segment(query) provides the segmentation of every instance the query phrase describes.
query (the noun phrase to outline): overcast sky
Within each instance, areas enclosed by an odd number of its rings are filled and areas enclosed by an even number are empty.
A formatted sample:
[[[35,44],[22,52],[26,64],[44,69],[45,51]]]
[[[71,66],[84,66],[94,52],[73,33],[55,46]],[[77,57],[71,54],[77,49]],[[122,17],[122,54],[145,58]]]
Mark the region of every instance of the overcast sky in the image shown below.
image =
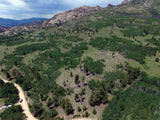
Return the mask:
[[[66,11],[74,8],[79,7],[86,5],[90,6],[94,6],[98,5],[102,7],[106,7],[109,3],[115,5],[119,4],[124,0],[0,0],[0,17],[2,18],[19,19],[30,18],[34,17],[43,18],[50,18],[54,16],[56,14],[60,12]]]

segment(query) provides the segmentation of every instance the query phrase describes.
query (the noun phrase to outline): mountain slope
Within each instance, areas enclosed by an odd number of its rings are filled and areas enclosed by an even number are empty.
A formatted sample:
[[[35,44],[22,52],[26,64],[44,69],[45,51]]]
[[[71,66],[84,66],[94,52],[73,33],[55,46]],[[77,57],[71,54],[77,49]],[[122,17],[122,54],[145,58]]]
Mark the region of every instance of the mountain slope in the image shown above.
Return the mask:
[[[20,20],[16,20],[8,19],[0,18],[0,25],[7,26],[15,26],[27,23],[38,21],[43,20],[47,20],[44,18],[33,18]]]
[[[13,80],[20,85],[26,91],[26,95],[29,101],[31,112],[38,118],[43,120],[58,119],[70,120],[79,117],[79,118],[88,117],[93,120],[104,119],[102,120],[115,119],[127,120],[132,119],[140,120],[145,119],[151,119],[156,120],[160,119],[159,109],[160,103],[160,47],[160,23],[159,19],[151,14],[148,6],[154,7],[153,3],[157,0],[148,3],[147,0],[133,0],[124,4],[117,6],[110,5],[104,9],[87,13],[81,7],[77,13],[87,15],[71,21],[72,15],[75,19],[75,10],[59,14],[52,18],[50,24],[44,24],[44,29],[40,26],[31,26],[24,28],[31,30],[35,27],[35,32],[25,34],[26,31],[24,30],[24,35],[8,36],[0,36],[0,59],[1,69],[0,73],[4,75],[12,81]],[[23,33],[22,29],[16,29],[21,34]],[[55,21],[59,21],[56,25]]]
[[[82,6],[84,7],[80,7],[66,12],[60,13],[56,15],[52,18],[48,20],[42,21],[40,21],[37,25],[37,22],[32,22],[31,24],[27,24],[16,26],[13,27],[3,33],[0,34],[8,35],[25,34],[26,34],[30,33],[39,29],[44,29],[44,28],[53,26],[57,24],[58,25],[63,23],[72,21],[78,19],[82,18],[82,17],[91,15],[92,14],[97,11],[101,11],[102,9],[102,8],[98,6],[94,7]],[[23,33],[20,32],[23,31]],[[42,22],[42,26],[41,24]]]
[[[127,0],[124,0],[121,5],[118,5],[120,6],[114,8],[113,10],[117,12],[124,13],[132,15],[136,15],[149,17],[160,17],[160,10],[159,8],[160,4],[159,0],[129,0],[131,1]]]
[[[78,19],[79,19],[84,16],[87,16],[91,14],[95,11],[101,11],[102,9],[102,8],[98,6],[94,7],[82,6],[84,7],[80,7],[66,12],[60,13],[56,15],[52,18],[49,20],[44,22],[43,25],[44,27],[49,26],[51,26],[57,23],[63,23]]]

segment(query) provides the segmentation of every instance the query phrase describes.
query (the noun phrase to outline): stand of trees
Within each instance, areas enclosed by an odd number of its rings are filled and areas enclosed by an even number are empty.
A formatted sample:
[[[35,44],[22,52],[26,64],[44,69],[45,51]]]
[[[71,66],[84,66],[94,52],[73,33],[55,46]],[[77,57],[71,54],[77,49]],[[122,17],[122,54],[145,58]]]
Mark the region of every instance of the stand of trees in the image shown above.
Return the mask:
[[[24,120],[25,115],[22,113],[23,111],[21,106],[19,105],[15,106],[13,106],[9,108],[8,108],[4,111],[1,113],[0,114],[1,120]]]
[[[89,104],[92,106],[94,106],[102,104],[106,104],[108,102],[107,93],[105,86],[106,85],[104,81],[101,82],[100,83],[99,81],[98,86],[93,92],[89,99]]]
[[[63,98],[60,105],[64,110],[67,115],[72,114],[73,114],[73,110],[74,112],[72,105],[69,100],[68,98]]]
[[[106,108],[103,113],[103,120],[110,118],[110,120],[121,119],[128,119],[129,116],[129,119],[135,119],[139,120],[144,119],[150,119],[154,120],[159,119],[160,115],[158,114],[160,102],[159,100],[160,98],[159,91],[160,89],[159,78],[149,78],[146,73],[142,72],[141,71],[140,80],[141,81],[136,82],[133,86],[128,88],[127,90],[119,92],[109,103],[109,104]]]
[[[0,98],[6,99],[5,100],[5,105],[12,105],[18,102],[19,100],[18,90],[16,88],[12,83],[4,83],[1,79],[0,82],[1,80],[0,84],[1,82],[0,93]]]
[[[91,39],[90,45],[99,49],[105,50],[107,49],[112,51],[116,51],[120,53],[126,57],[130,59],[133,59],[137,61],[142,64],[145,64],[145,57],[148,56],[153,56],[158,50],[159,52],[159,48],[158,47],[156,48],[151,47],[147,46],[144,46],[135,44],[131,41],[126,39],[120,38],[116,36],[112,36],[112,38],[101,38]]]
[[[93,74],[102,74],[103,72],[103,67],[105,66],[104,61],[103,59],[102,59],[95,61],[90,57],[88,57],[81,62],[84,63],[83,68],[87,75],[88,73],[89,75],[89,72]]]

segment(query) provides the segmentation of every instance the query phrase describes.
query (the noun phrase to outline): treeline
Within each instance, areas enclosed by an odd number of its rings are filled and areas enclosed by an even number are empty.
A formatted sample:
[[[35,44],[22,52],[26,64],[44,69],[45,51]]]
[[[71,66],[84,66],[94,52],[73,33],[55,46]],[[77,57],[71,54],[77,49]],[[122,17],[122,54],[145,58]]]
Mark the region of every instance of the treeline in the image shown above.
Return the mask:
[[[91,39],[90,45],[99,49],[109,50],[114,51],[116,51],[120,53],[130,59],[133,59],[141,63],[141,64],[145,64],[145,57],[148,56],[154,56],[157,51],[159,50],[158,48],[154,48],[147,46],[138,45],[133,43],[133,42],[126,39],[120,38],[116,36],[111,37],[113,38],[101,38]]]
[[[8,46],[11,46],[23,44],[23,43],[28,42],[42,41],[42,40],[39,36],[38,39],[34,39],[30,37],[27,37],[27,38],[23,35],[15,35],[13,36],[0,36],[0,43],[2,44],[3,43]]]
[[[51,46],[49,43],[42,43],[44,44],[39,44],[25,45],[18,47],[17,47],[15,52],[14,53],[14,54],[19,55],[24,55],[35,52],[36,51],[43,51],[52,47]]]
[[[3,43],[8,44],[6,43],[17,42],[19,40],[23,40],[24,38],[24,37],[20,35],[10,36],[5,36],[1,35],[0,38],[0,43],[2,44]]]
[[[144,20],[144,18],[137,17],[134,15],[121,12],[117,12],[114,14],[107,13],[105,12],[101,12],[99,15],[103,16],[103,19],[99,19],[96,21],[86,21],[85,23],[76,25],[74,30],[72,30],[72,32],[76,31],[78,33],[84,33],[89,35],[87,36],[91,36],[94,35],[100,30],[103,28],[111,27],[111,31],[110,34],[113,35],[114,31],[114,29],[113,29],[115,26],[122,29],[120,31],[122,32],[125,37],[132,37],[134,38],[136,36],[145,36],[149,34],[155,34],[160,35],[159,30],[160,27],[151,23],[156,22],[158,22],[158,19],[154,18],[147,18],[147,16]],[[150,10],[150,11],[153,15],[156,14],[157,14],[155,10]],[[83,25],[86,24],[86,26]],[[69,31],[71,31],[70,29]]]

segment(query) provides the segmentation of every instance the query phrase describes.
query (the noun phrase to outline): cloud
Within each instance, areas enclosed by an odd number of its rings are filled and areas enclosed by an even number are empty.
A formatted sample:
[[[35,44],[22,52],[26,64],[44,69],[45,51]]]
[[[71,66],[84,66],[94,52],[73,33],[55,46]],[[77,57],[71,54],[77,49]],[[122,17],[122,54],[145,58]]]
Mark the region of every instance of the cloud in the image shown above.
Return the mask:
[[[1,0],[0,3],[0,9],[1,7],[0,12],[0,17],[5,18],[9,18],[16,19],[20,17],[22,14],[23,16],[23,12],[27,12],[31,11],[31,10],[27,4],[28,3],[23,2],[25,1],[19,0]]]
[[[20,0],[6,0],[13,6],[11,7],[21,8],[26,7],[26,3],[24,1]]]
[[[109,3],[112,4],[116,5],[121,3],[124,0],[0,0],[0,17],[6,18],[17,19],[21,19],[35,17],[42,17],[49,18],[53,17],[53,15],[60,12],[61,11],[65,11],[78,7],[86,5],[90,6],[94,6],[98,5],[102,7],[106,7]]]
[[[102,7],[106,7],[108,4],[112,4],[115,5],[119,4],[124,0],[73,0],[75,1],[69,0],[60,0],[60,1],[64,6],[73,7],[77,7],[85,5],[91,6],[95,6],[98,5]]]

